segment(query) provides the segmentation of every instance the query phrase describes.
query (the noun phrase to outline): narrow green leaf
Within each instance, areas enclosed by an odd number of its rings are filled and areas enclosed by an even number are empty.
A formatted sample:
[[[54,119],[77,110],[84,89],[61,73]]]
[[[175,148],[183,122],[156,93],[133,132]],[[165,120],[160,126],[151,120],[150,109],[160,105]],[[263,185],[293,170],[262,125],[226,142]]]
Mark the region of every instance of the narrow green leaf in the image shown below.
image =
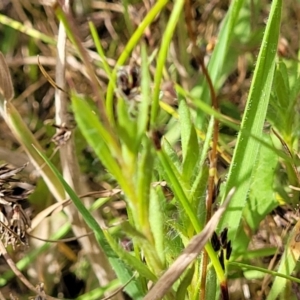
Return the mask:
[[[178,287],[176,294],[176,299],[186,299],[186,297],[189,285],[191,285],[194,273],[194,267],[187,269],[186,275],[185,273],[182,277],[182,279]]]
[[[136,153],[140,145],[137,142],[137,123],[135,119],[131,115],[132,111],[134,108],[130,106],[134,103],[129,103],[123,99],[118,99],[117,102],[117,115],[118,115],[117,119],[118,135],[126,145],[126,146],[132,153]]]
[[[142,152],[140,154],[138,162],[137,186],[138,188],[138,217],[140,229],[144,235],[148,238],[149,242],[153,240],[152,234],[149,221],[149,216],[150,188],[152,180],[153,169],[154,161],[154,155],[152,151],[151,143],[149,139],[145,137],[143,144]]]
[[[177,0],[174,4],[171,14],[162,39],[162,43],[158,53],[157,64],[154,81],[154,87],[152,104],[151,111],[150,126],[155,128],[155,122],[158,114],[159,108],[159,102],[160,86],[162,77],[163,69],[165,65],[165,62],[167,58],[169,47],[176,25],[178,21],[184,5],[184,0]]]
[[[56,168],[45,155],[43,155],[36,147],[36,151],[47,164],[61,183],[69,196],[72,200],[74,204],[83,217],[87,224],[95,233],[100,246],[101,246],[109,258],[110,257],[115,257],[114,253],[109,246],[105,238],[102,230],[98,223],[95,220],[91,214],[84,205],[80,199],[64,179],[62,175],[60,174]]]
[[[113,294],[116,289],[120,287],[119,281],[117,280],[112,280],[107,286],[103,287],[99,287],[84,294],[76,298],[78,300],[97,300],[103,298],[101,297],[105,297],[105,294]]]
[[[216,90],[221,86],[220,76],[222,75],[222,69],[227,59],[227,52],[228,54],[230,44],[234,35],[235,30],[234,30],[238,20],[240,10],[245,0],[235,0],[231,2],[230,7],[223,21],[219,35],[219,39],[217,44],[209,61],[208,70],[213,83]],[[203,100],[207,103],[210,98],[209,89],[207,84],[205,84],[202,92],[199,98]]]
[[[284,289],[287,283],[287,280],[291,280],[290,275],[296,267],[297,263],[299,257],[295,257],[288,247],[286,247],[284,252],[281,258],[281,261],[277,272],[273,272],[275,273],[273,275],[277,276],[273,282],[272,286],[268,294],[267,299],[268,300],[274,300],[278,299],[279,294],[284,291]],[[297,282],[295,279],[293,281]],[[299,283],[299,279],[297,278],[298,279],[298,283]],[[278,275],[280,274],[281,276]]]
[[[262,136],[262,131],[266,115],[272,84],[275,66],[275,60],[279,35],[282,3],[282,0],[276,0],[272,2],[272,6],[257,62],[251,87],[237,142],[229,172],[228,179],[226,185],[226,195],[234,185],[237,189],[221,221],[220,228],[225,227],[229,227],[229,235],[230,239],[234,240],[242,217],[242,212],[245,206],[247,197],[249,190],[252,177],[253,167],[253,163],[257,158],[261,144],[256,139],[250,138],[250,134],[258,138]]]
[[[137,133],[137,139],[141,139],[142,135],[144,135],[147,130],[147,129],[149,122],[149,112],[151,104],[151,99],[150,94],[151,96],[150,85],[150,78],[148,61],[146,45],[142,44],[141,51],[142,60],[141,73],[141,86],[142,100],[140,104],[139,105],[139,111],[137,120],[138,124]]]
[[[121,151],[119,147],[114,140],[108,133],[100,122],[97,116],[86,102],[77,95],[72,95],[72,105],[75,118],[80,129],[83,135],[95,152],[98,157],[108,170],[116,179],[122,187],[125,193],[128,191],[127,187],[127,183],[122,174],[121,168],[119,162],[122,156]]]
[[[182,157],[183,161],[182,168],[182,175],[185,179],[185,181],[191,183],[192,176],[197,165],[198,160],[199,156],[199,146],[196,131],[194,126],[191,120],[189,109],[185,100],[181,99],[179,103],[179,112],[181,132]]]
[[[217,284],[217,278],[215,270],[213,268],[209,268],[207,272],[206,285],[206,298],[204,299],[209,300],[216,299],[217,292],[219,288],[219,287]]]
[[[95,234],[96,239],[102,249],[107,256],[109,261],[111,265],[115,271],[122,284],[125,284],[132,277],[132,273],[123,262],[117,256],[107,241],[102,229],[85,206],[80,199],[64,179],[62,175],[58,171],[55,166],[51,163],[49,159],[36,149],[38,153],[44,160],[53,172],[64,187],[65,191],[69,196],[87,224]],[[137,295],[139,289],[133,281],[127,287],[128,293],[131,295]]]
[[[162,192],[161,187],[151,188],[150,198],[149,213],[149,220],[154,239],[155,243],[155,248],[160,260],[164,266],[166,262],[166,253],[165,248],[166,244],[165,242],[166,234],[164,230],[165,223],[166,221],[164,216],[165,208],[165,202],[166,200]]]
[[[232,262],[234,261],[230,262],[229,261],[230,266],[234,266],[239,267],[243,269],[249,269],[256,270],[262,272],[266,274],[269,274],[273,276],[277,276],[294,282],[300,283],[300,279],[292,276],[286,275],[286,274],[271,270],[255,266],[252,263],[251,265],[238,262]],[[273,294],[272,297],[269,299],[268,297],[267,300],[276,299],[278,298],[273,298]],[[288,268],[290,267],[286,266],[287,269],[290,269]]]
[[[178,179],[179,178],[179,174],[176,175],[176,171],[174,167],[170,161],[168,156],[167,156],[163,150],[161,150],[157,152],[159,159],[166,173],[169,182],[177,199],[181,205],[185,213],[188,217],[194,228],[195,232],[200,233],[201,229],[199,222],[193,209],[183,189],[183,185],[181,185]]]
[[[112,72],[110,67],[107,61],[107,59],[104,52],[99,35],[98,36],[97,30],[93,22],[89,21],[89,25],[91,33],[92,36],[98,53],[101,59],[102,59],[102,63],[107,76],[108,76],[109,80],[111,78],[111,74]]]
[[[273,188],[274,182],[275,170],[278,163],[278,156],[271,150],[263,146],[260,151],[259,156],[255,164],[253,172],[253,179],[251,183],[250,191],[248,199],[247,204],[244,210],[244,216],[247,223],[254,232],[260,223],[265,217],[268,214],[276,207],[278,206],[278,202],[275,197],[275,192]],[[265,140],[270,140],[270,136],[265,136]]]
[[[184,176],[182,174],[182,165],[177,154],[173,148],[171,146],[167,138],[164,138],[162,143],[163,151],[165,152],[165,156],[168,160],[170,164],[171,165],[169,165],[173,172],[175,177],[176,177],[176,184],[179,184],[181,189],[187,197],[188,197],[190,190],[190,182],[185,180]],[[161,175],[162,173],[171,187],[175,183],[168,180],[172,180],[171,179],[168,174],[168,168],[167,170],[161,161],[160,160],[161,163],[159,168]],[[186,228],[188,228],[190,223],[190,218],[187,218],[184,211],[180,211],[182,214],[183,219],[181,221],[185,223],[187,221]]]
[[[11,26],[9,27],[13,28],[18,31],[28,35],[36,39],[38,39],[48,44],[57,46],[56,45],[57,42],[55,38],[50,37],[44,34],[39,31],[29,27],[24,24],[14,20],[4,15],[0,14],[0,23],[4,25]]]
[[[137,258],[132,255],[121,247],[109,233],[110,232],[106,231],[104,233],[106,237],[107,240],[111,246],[114,251],[116,252],[120,259],[121,259],[129,266],[133,269],[137,271],[140,275],[152,281],[156,281],[156,277],[149,269],[146,265]]]
[[[286,66],[281,60],[277,65],[276,68],[274,82],[274,86],[278,101],[279,101],[281,107],[287,107],[289,104],[289,92],[290,88],[289,87],[288,74]]]

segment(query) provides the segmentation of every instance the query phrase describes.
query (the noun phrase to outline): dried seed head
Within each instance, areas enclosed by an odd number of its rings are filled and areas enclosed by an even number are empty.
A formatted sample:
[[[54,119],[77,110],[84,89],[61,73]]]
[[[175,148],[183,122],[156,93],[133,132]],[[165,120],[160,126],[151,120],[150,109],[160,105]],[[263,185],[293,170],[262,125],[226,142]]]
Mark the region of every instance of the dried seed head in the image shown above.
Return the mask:
[[[215,251],[217,251],[215,252],[219,251],[221,246],[219,238],[216,232],[214,232],[211,239],[211,243],[214,250]]]
[[[227,237],[228,229],[226,226],[222,231],[220,235],[220,240],[222,248],[225,249],[227,244]]]
[[[41,283],[36,286],[37,292],[41,294],[42,295],[38,295],[33,299],[36,300],[46,300],[46,295],[44,289],[44,283]]]
[[[140,69],[137,64],[133,61],[131,61],[129,65],[120,67],[117,71],[117,86],[118,90],[123,97],[129,100],[134,100],[138,101],[139,90],[140,82]]]
[[[57,125],[52,125],[58,129],[56,133],[52,138],[51,141],[55,143],[58,147],[65,145],[68,140],[70,139],[72,132],[70,128],[66,126],[67,125],[63,123],[61,126]]]
[[[18,185],[21,182],[14,176],[25,168],[27,164],[20,168],[11,168],[6,165],[0,165],[0,237],[3,241],[5,246],[10,244],[14,247],[20,244],[27,244],[27,240],[26,231],[30,226],[30,220],[23,208],[21,204],[27,197],[31,191],[25,190],[23,188],[19,188]]]
[[[231,242],[230,240],[227,244],[226,251],[226,260],[229,260],[232,252]]]
[[[219,260],[223,270],[225,270],[225,266],[224,255],[224,251],[222,248],[219,254]]]

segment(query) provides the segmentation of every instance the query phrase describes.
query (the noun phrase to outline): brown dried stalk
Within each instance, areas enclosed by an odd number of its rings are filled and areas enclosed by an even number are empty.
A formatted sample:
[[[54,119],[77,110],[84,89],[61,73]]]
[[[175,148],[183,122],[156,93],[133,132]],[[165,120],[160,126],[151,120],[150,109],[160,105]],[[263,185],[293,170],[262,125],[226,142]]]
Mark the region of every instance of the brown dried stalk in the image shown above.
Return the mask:
[[[214,87],[211,78],[207,69],[204,62],[204,55],[201,50],[196,43],[196,36],[194,27],[192,23],[192,10],[190,0],[187,0],[185,7],[186,22],[188,31],[192,44],[192,52],[195,57],[196,61],[198,65],[201,69],[209,87],[211,98],[212,107],[216,110],[219,110],[219,106]],[[212,205],[214,200],[215,190],[215,181],[217,170],[218,150],[217,152],[219,129],[219,123],[217,119],[212,117],[213,119],[213,130],[212,143],[211,150],[209,156],[210,166],[208,184],[208,189],[206,203],[206,223],[211,219],[212,211]],[[204,250],[202,258],[201,291],[201,299],[204,300],[206,291],[206,272],[208,264],[208,254]]]
[[[105,285],[115,278],[115,274],[110,265],[107,258],[97,242],[94,235],[88,235],[89,229],[87,225],[83,220],[74,206],[70,206],[65,209],[72,223],[72,229],[76,237],[87,235],[85,238],[80,239],[80,243],[89,259],[94,272],[100,284]],[[74,142],[72,135],[59,149],[63,175],[65,179],[74,190],[78,194],[84,193],[87,189],[81,179],[75,148]],[[66,81],[65,77],[66,61],[66,32],[62,23],[60,23],[59,27],[57,48],[56,81],[56,85],[66,91]],[[68,111],[66,94],[60,90],[56,89],[55,94],[56,124],[66,124],[68,127]],[[64,0],[62,7],[63,11],[67,14],[69,14],[69,0]],[[88,208],[91,204],[92,199],[86,198],[82,200]],[[98,222],[103,224],[103,220],[99,219],[101,216],[93,216],[98,218]],[[121,295],[116,298],[122,299]],[[101,99],[98,103],[102,103]],[[98,95],[97,91],[95,94]]]
[[[39,292],[26,278],[19,270],[7,252],[5,247],[1,240],[0,241],[0,254],[2,254],[6,261],[9,266],[16,276],[23,282],[25,286],[35,293],[43,297],[46,297],[46,299],[53,300],[60,300],[57,298],[55,298],[47,295],[43,292]]]

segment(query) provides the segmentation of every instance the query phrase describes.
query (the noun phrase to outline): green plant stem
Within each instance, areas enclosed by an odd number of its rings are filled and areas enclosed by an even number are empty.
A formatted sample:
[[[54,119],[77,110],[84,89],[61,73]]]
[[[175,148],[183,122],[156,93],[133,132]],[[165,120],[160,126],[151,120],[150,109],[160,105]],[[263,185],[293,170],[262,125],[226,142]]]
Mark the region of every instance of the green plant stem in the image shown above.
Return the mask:
[[[40,40],[48,44],[52,45],[56,45],[56,39],[54,38],[52,38],[44,34],[39,31],[29,27],[4,15],[0,14],[0,23],[4,25],[6,25],[14,29],[27,35]]]
[[[290,280],[294,282],[300,283],[300,279],[292,276],[287,275],[263,268],[252,265],[250,265],[238,262],[228,262],[229,266],[235,266],[239,267],[243,269],[246,269],[260,271],[260,272],[283,278]]]

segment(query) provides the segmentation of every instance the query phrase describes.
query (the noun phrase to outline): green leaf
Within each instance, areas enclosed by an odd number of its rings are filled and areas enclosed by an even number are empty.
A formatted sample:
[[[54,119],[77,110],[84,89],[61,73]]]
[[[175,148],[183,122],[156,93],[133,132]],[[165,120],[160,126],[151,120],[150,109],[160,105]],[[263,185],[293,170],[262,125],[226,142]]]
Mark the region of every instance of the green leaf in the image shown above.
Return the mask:
[[[215,270],[213,268],[209,268],[207,272],[206,285],[206,298],[204,299],[208,300],[212,299],[216,299],[215,297],[217,294],[218,289],[217,282],[217,278]]]
[[[258,58],[251,86],[250,91],[237,142],[229,172],[225,192],[226,196],[232,187],[236,187],[237,189],[221,221],[220,228],[229,227],[229,238],[234,241],[242,216],[242,212],[246,204],[247,196],[248,195],[254,167],[253,162],[255,162],[259,154],[260,144],[257,139],[252,138],[251,136],[261,138],[269,100],[272,84],[275,66],[275,60],[279,35],[282,3],[282,0],[276,0],[272,2],[272,6]]]
[[[165,234],[164,228],[166,220],[163,213],[165,210],[166,204],[163,204],[166,200],[163,194],[160,186],[151,189],[150,198],[150,204],[149,211],[150,213],[149,218],[150,224],[154,239],[155,243],[155,247],[158,257],[164,266],[166,262],[166,253],[165,248],[166,244],[165,242],[165,238],[166,232]]]
[[[291,274],[297,265],[297,261],[299,257],[295,257],[295,255],[290,251],[289,247],[290,246],[286,247],[284,252],[281,258],[280,264],[277,272],[283,275],[287,276]],[[276,277],[268,294],[267,300],[274,300],[278,299],[278,295],[283,291],[286,285],[288,279],[290,282],[290,278],[278,277]]]
[[[152,104],[151,109],[151,113],[150,124],[151,128],[155,127],[156,120],[159,110],[159,101],[160,87],[163,74],[163,71],[168,54],[169,47],[171,42],[176,25],[178,21],[184,5],[184,0],[177,0],[174,4],[166,27],[164,31],[161,45],[159,51],[157,59],[157,64],[154,79],[154,87]]]
[[[240,10],[245,0],[235,0],[231,2],[230,7],[225,17],[221,26],[221,30],[219,34],[219,39],[217,44],[209,61],[208,70],[214,86],[216,90],[220,87],[222,83],[220,80],[222,73],[222,69],[225,63],[228,58],[227,54],[228,54],[230,44],[234,35],[235,30],[234,30],[238,20]],[[202,92],[199,98],[203,100],[207,103],[210,98],[209,89],[207,84],[205,84]]]
[[[53,38],[46,35],[35,29],[31,28],[28,24],[24,24],[14,20],[4,15],[0,14],[0,23],[8,26],[31,37],[42,41],[47,44],[53,45],[57,45],[57,41]]]
[[[112,280],[107,286],[103,287],[99,287],[84,294],[76,298],[78,300],[97,300],[103,298],[101,297],[105,297],[105,294],[113,294],[115,289],[116,290],[119,286],[119,284],[118,280]]]
[[[167,180],[171,187],[177,200],[183,209],[183,211],[189,219],[194,228],[195,232],[200,232],[201,228],[195,212],[192,207],[189,201],[185,192],[184,185],[180,175],[170,160],[170,159],[166,154],[162,148],[157,153],[161,164],[163,167],[167,176]]]
[[[251,183],[249,198],[247,204],[243,213],[246,220],[251,229],[255,231],[260,223],[265,217],[269,213],[276,207],[278,206],[278,202],[275,197],[275,192],[273,188],[274,182],[275,170],[278,163],[278,157],[274,151],[265,147],[262,147],[259,154],[257,161],[256,161],[252,175],[253,179]],[[270,141],[270,137],[266,134],[264,139]]]
[[[151,104],[151,99],[150,94],[151,96],[150,83],[151,81],[149,71],[148,59],[147,54],[146,47],[143,43],[141,49],[142,62],[141,71],[141,86],[142,100],[140,104],[139,105],[139,111],[137,120],[138,124],[137,133],[137,139],[140,140],[147,130],[147,129],[149,122],[149,116]]]
[[[131,192],[121,170],[120,161],[122,162],[122,155],[121,150],[117,142],[110,134],[100,122],[97,116],[90,107],[87,102],[78,95],[72,94],[71,98],[72,102],[72,106],[76,121],[83,135],[98,157],[102,163],[107,169],[115,178],[119,183],[126,195],[131,195]]]
[[[26,270],[26,268],[36,260],[41,254],[46,252],[48,250],[53,246],[53,242],[45,242],[41,247],[35,248],[31,251],[26,253],[26,255],[16,263],[17,268],[21,271]],[[64,237],[70,231],[71,227],[70,223],[66,223],[54,234],[50,236],[49,240],[58,240]],[[9,271],[4,272],[1,274],[0,283],[0,287],[6,286],[8,282],[12,280],[15,276],[14,272],[11,270],[7,270]]]
[[[181,174],[181,162],[178,156],[178,155],[173,148],[169,142],[170,141],[166,138],[164,138],[162,145],[164,150],[169,158],[171,160],[174,167],[175,169],[176,167],[176,172],[178,172],[178,174]],[[160,170],[163,172],[164,174],[164,170]]]
[[[194,267],[190,268],[188,268],[187,272],[183,275],[180,283],[177,290],[176,295],[176,299],[186,299],[186,295],[187,295],[188,288],[192,281],[194,273]]]
[[[133,117],[130,114],[133,107],[131,109],[131,103],[126,102],[124,99],[119,98],[117,101],[117,112],[118,116],[117,120],[118,130],[118,135],[122,140],[123,141],[130,152],[135,153],[137,152],[139,145],[138,143],[137,145],[137,124]]]
[[[279,61],[279,62],[276,67],[274,82],[275,91],[279,102],[281,107],[287,107],[289,104],[289,92],[290,88],[289,87],[288,74],[286,66],[282,61]]]
[[[149,139],[145,137],[142,151],[140,154],[138,162],[137,188],[138,192],[138,212],[139,228],[144,235],[148,238],[149,241],[153,239],[149,221],[149,217],[150,187],[152,179],[154,160],[154,154],[152,151],[151,143]]]
[[[187,183],[191,184],[191,179],[198,161],[199,155],[199,146],[196,132],[193,124],[191,120],[189,109],[185,100],[181,99],[179,103],[179,113],[181,128],[181,134],[182,156],[183,161],[182,168],[182,175],[184,179]]]

